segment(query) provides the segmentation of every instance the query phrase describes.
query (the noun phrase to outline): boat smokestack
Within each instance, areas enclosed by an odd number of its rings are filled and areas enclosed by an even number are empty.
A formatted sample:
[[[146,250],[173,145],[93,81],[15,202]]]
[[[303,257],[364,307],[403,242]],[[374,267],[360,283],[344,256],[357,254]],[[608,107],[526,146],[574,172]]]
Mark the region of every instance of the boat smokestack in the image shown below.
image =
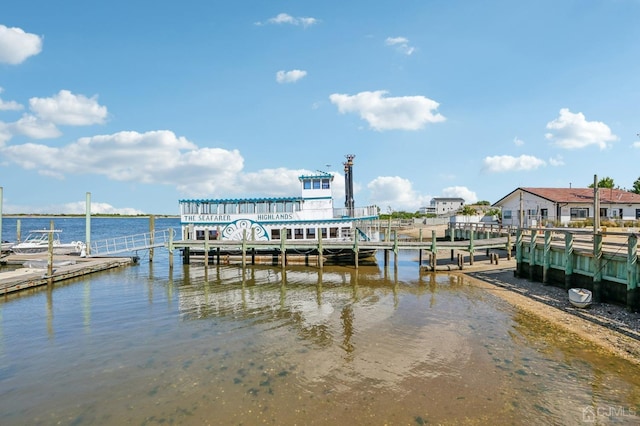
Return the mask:
[[[345,206],[347,210],[349,216],[353,216],[354,212],[353,182],[353,160],[356,155],[350,154],[346,156],[347,160],[344,164],[345,178]]]

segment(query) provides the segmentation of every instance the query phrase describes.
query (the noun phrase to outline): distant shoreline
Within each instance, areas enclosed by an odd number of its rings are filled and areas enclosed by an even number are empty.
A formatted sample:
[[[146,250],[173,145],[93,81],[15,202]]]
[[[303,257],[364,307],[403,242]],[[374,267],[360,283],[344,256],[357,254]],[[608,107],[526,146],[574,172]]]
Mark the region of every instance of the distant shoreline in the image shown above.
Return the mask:
[[[81,218],[87,216],[84,214],[26,214],[3,214],[1,218],[71,218]],[[92,214],[91,217],[94,218],[115,218],[130,219],[134,218],[147,219],[152,216],[156,218],[180,218],[180,215],[156,215],[154,214],[140,215],[98,214]]]

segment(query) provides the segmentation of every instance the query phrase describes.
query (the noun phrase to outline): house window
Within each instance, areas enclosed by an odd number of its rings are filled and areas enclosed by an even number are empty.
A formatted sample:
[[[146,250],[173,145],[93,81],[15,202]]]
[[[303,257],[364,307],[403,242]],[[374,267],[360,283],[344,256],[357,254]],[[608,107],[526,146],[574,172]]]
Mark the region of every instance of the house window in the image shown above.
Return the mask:
[[[512,219],[512,211],[510,210],[504,210],[502,213],[503,220],[504,219]]]
[[[575,220],[586,219],[588,216],[588,208],[570,208],[570,216],[571,220]]]
[[[542,209],[540,210],[541,216],[541,218],[546,219],[548,218],[548,209],[544,208],[546,209]]]

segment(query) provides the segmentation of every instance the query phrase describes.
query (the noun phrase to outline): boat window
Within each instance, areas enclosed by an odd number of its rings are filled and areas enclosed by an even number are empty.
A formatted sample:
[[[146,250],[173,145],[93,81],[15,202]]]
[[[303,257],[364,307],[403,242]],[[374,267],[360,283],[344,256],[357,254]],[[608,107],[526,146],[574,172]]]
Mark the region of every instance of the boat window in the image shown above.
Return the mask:
[[[209,209],[208,213],[213,214],[218,214],[218,204],[216,203],[208,203]]]
[[[286,228],[287,237],[285,238],[290,239],[291,239],[292,235],[292,231],[289,227],[287,230]]]
[[[338,228],[336,227],[331,227],[330,230],[330,238],[337,238],[338,236]]]
[[[322,179],[322,189],[329,189],[330,187],[330,183],[329,179]]]
[[[257,203],[256,208],[256,212],[259,213],[268,213],[269,211],[269,205],[267,202],[261,201]]]
[[[283,212],[285,211],[285,207],[284,203],[280,202],[276,202],[278,203],[275,203],[275,212]]]
[[[271,239],[274,240],[279,240],[280,238],[280,229],[272,229],[271,232]]]
[[[300,228],[295,228],[294,231],[294,239],[303,239],[304,237],[304,229]]]
[[[311,189],[311,181],[309,180],[303,180],[303,189]]]
[[[346,227],[343,227],[341,230],[341,237],[343,238],[347,238],[351,237],[351,229]]]
[[[293,203],[288,201],[288,202],[285,203],[285,212],[293,212]]]
[[[314,228],[309,228],[306,230],[307,232],[306,238],[309,239],[315,239],[316,237],[316,229]]]
[[[320,180],[318,179],[314,179],[313,182],[313,189],[320,189]]]
[[[227,214],[237,214],[237,204],[233,203],[227,203],[229,204],[224,204],[224,213]]]
[[[320,231],[322,238],[327,238],[327,228],[320,228]]]
[[[255,206],[253,203],[249,202],[244,202],[239,205],[240,209],[240,213],[245,214],[251,214],[255,213]]]

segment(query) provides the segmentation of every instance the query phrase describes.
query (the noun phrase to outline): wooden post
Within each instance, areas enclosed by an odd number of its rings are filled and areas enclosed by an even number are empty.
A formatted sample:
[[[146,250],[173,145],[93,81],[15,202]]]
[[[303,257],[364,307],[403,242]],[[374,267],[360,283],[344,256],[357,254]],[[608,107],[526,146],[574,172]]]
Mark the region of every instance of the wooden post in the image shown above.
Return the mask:
[[[87,191],[85,202],[85,235],[86,255],[89,256],[91,255],[91,237],[90,239],[91,231],[91,193]]]
[[[173,228],[169,228],[169,242],[168,246],[169,254],[169,270],[172,271],[174,264],[174,256],[173,235]]]
[[[535,254],[537,234],[538,230],[532,227],[531,232],[530,248],[529,255],[529,279],[534,281],[534,268],[536,263],[535,260]]]
[[[516,231],[516,266],[515,275],[518,277],[522,277],[523,247],[523,236],[522,229],[518,228]]]
[[[246,254],[247,238],[247,234],[246,229],[243,230],[242,243],[241,249],[242,251],[242,267],[245,268],[246,266]]]
[[[627,309],[633,311],[638,308],[638,293],[637,282],[638,274],[637,249],[638,239],[635,234],[631,234],[628,239],[627,262],[627,299],[626,301]]]
[[[548,274],[550,267],[550,259],[551,237],[551,230],[545,230],[544,237],[544,242],[543,265],[543,274],[542,281],[544,285],[548,284]]]
[[[281,257],[281,267],[285,268],[286,264],[286,243],[287,233],[286,228],[282,228],[280,238],[281,236],[281,245],[280,249]]]
[[[54,223],[52,219],[50,222],[50,231],[48,235],[48,258],[47,267],[48,281],[48,285],[53,285],[53,243]]]
[[[318,235],[318,265],[321,270],[323,267],[323,243],[322,232],[321,229]]]
[[[475,251],[474,244],[474,231],[472,228],[470,231],[469,237],[470,236],[469,244],[470,264],[471,265],[475,264],[474,263],[474,249]]]
[[[209,230],[206,226],[205,228],[205,232],[204,249],[204,255],[205,257],[204,262],[205,266],[209,266],[209,249],[210,251],[209,242]]]
[[[251,264],[255,266],[256,250],[255,245],[254,245],[251,250]],[[251,228],[251,241],[253,242],[257,241],[255,239],[255,228]]]
[[[393,233],[394,243],[393,247],[394,257],[394,267],[397,267],[398,261],[398,244],[397,231],[394,230]]]
[[[152,214],[149,218],[149,223],[150,241],[149,258],[149,262],[153,262],[154,251],[153,244],[154,246],[155,230],[155,218]]]
[[[564,255],[565,269],[565,290],[569,290],[571,287],[573,270],[574,254],[574,246],[573,248],[574,241],[574,237],[572,233],[566,231],[565,236],[565,251]]]
[[[603,241],[601,232],[594,235],[593,246],[594,271],[593,280],[593,298],[594,302],[598,303],[602,301],[601,284],[602,286],[602,243]]]
[[[509,260],[510,261],[512,257],[512,247],[511,234],[512,233],[508,232],[507,237],[507,243],[506,247],[507,253],[507,260]]]
[[[358,269],[359,265],[359,236],[357,232],[355,232],[354,237],[354,254],[355,264],[355,268]]]

